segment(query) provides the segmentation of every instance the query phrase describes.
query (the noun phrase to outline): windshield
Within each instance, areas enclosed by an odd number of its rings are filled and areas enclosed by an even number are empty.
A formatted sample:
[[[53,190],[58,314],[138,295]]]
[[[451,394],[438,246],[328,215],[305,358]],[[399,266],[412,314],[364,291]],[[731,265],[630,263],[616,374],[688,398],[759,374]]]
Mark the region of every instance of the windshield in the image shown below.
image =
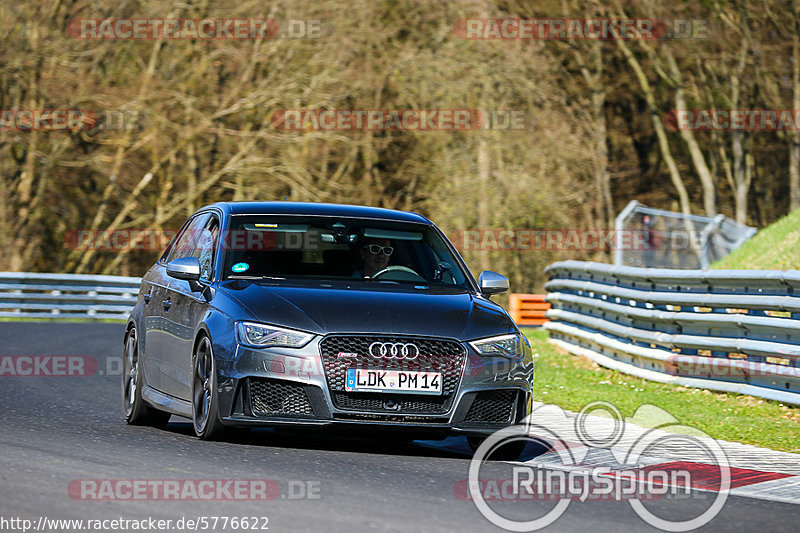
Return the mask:
[[[283,278],[336,279],[360,281],[365,283],[386,282],[449,286],[469,289],[466,275],[438,232],[430,225],[336,217],[248,215],[231,217],[231,227],[226,233],[223,245],[225,249],[223,279]]]

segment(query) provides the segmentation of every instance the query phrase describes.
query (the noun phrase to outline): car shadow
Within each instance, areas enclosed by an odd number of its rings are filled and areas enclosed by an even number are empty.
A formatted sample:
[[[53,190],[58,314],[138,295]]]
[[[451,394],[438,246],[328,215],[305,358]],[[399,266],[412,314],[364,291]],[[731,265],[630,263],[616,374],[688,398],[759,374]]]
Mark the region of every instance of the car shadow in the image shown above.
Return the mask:
[[[227,430],[220,441],[230,444],[247,446],[310,450],[381,454],[385,455],[434,457],[469,460],[474,456],[465,436],[451,436],[441,440],[407,440],[399,436],[355,436],[327,430],[306,430],[262,428]],[[552,447],[543,441],[531,439],[527,444],[517,461],[526,461],[551,451]],[[191,422],[174,417],[164,429],[170,432],[195,438]]]

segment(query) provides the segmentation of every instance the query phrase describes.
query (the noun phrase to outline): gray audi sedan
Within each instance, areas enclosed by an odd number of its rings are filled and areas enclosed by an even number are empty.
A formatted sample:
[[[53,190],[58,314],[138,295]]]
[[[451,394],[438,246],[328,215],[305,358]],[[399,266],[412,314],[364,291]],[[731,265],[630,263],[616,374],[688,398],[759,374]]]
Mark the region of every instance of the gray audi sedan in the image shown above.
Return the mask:
[[[431,221],[415,213],[359,206],[285,202],[236,202],[208,205],[189,218],[158,260],[143,277],[137,303],[130,316],[125,333],[122,398],[127,423],[164,426],[172,414],[191,419],[197,437],[215,439],[230,427],[344,428],[355,431],[399,434],[408,439],[441,438],[455,434],[466,435],[473,448],[495,430],[520,422],[530,413],[533,364],[530,345],[503,308],[490,300],[491,295],[508,290],[508,279],[494,272],[482,271],[477,283],[453,245]]]

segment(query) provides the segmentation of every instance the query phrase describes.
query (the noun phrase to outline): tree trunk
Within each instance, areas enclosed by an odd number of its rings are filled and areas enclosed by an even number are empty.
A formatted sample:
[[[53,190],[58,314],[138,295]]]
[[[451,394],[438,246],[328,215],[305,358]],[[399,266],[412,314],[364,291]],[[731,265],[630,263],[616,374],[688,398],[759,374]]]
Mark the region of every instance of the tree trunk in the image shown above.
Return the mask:
[[[634,73],[647,102],[651,117],[658,141],[660,152],[668,168],[671,180],[677,191],[680,203],[681,211],[684,215],[684,226],[689,238],[690,246],[694,246],[698,241],[694,227],[690,219],[691,211],[688,193],[670,149],[665,127],[656,105],[654,92],[640,63],[623,39],[617,39],[616,42],[626,58]],[[700,249],[693,248],[698,258],[698,262],[702,263],[702,253]]]
[[[482,132],[478,144],[477,162],[478,172],[478,228],[482,230],[488,230],[490,227],[490,207],[489,203],[490,195],[490,160],[488,142],[484,135],[486,134]],[[486,248],[481,248],[479,254],[480,270],[486,270],[490,268],[489,252]]]
[[[789,147],[790,157],[790,162],[789,166],[790,176],[790,210],[800,208],[800,130],[795,130],[789,135],[790,141]],[[792,77],[793,103],[793,109],[796,110],[800,109],[800,36],[797,35],[800,30],[800,13],[798,13],[798,3],[794,1],[794,23],[795,29],[792,39],[792,54],[793,58]]]
[[[716,189],[713,177],[709,169],[702,151],[696,139],[692,130],[684,128],[679,131],[689,151],[694,168],[701,182],[703,193],[703,203],[705,212],[707,216],[712,217],[716,216],[717,212],[716,203]],[[672,75],[675,79],[677,86],[675,90],[675,102],[677,110],[683,110],[687,109],[687,105],[682,85],[682,77],[674,57],[669,50],[665,47],[668,62]]]

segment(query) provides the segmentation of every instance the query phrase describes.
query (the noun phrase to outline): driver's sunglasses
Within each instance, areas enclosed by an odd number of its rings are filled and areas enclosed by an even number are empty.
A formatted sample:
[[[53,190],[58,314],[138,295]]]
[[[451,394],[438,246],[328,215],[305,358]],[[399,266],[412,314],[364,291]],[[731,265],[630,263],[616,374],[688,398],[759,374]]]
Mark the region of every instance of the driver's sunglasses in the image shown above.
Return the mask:
[[[384,255],[389,256],[394,252],[394,248],[390,246],[383,246],[375,244],[366,245],[362,248],[367,248],[371,254],[377,255],[382,252]]]

